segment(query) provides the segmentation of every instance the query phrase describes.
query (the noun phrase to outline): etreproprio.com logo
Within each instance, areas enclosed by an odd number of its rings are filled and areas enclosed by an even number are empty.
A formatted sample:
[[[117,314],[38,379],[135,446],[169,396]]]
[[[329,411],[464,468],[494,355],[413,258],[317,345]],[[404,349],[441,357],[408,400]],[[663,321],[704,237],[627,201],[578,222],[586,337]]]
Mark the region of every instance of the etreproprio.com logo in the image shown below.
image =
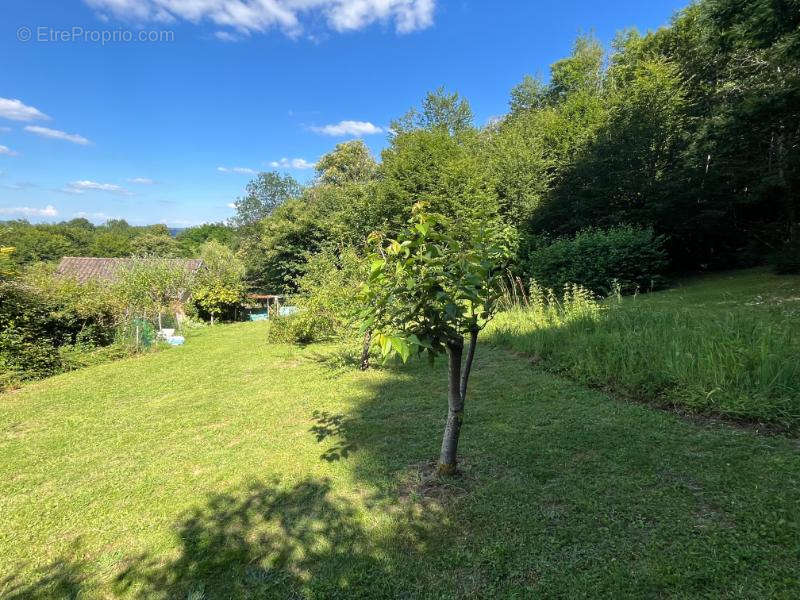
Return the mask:
[[[78,26],[67,29],[61,29],[45,26],[38,26],[34,28],[22,26],[17,29],[16,37],[18,41],[25,43],[31,42],[40,43],[94,43],[103,45],[114,43],[163,43],[173,42],[175,38],[173,30],[139,30],[135,31],[126,29],[88,29]]]

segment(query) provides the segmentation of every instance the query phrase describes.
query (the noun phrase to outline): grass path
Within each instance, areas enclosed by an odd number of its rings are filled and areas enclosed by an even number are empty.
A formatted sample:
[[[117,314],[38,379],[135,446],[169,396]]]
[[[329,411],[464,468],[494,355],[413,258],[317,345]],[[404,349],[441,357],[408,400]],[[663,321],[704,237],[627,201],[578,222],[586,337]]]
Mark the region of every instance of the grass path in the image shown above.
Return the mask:
[[[445,410],[444,364],[354,370],[336,348],[271,346],[264,341],[264,323],[209,328],[192,336],[184,347],[65,374],[0,396],[0,598],[277,598],[615,597],[797,598],[800,586],[800,449],[795,439],[762,436],[723,426],[698,426],[644,406],[617,402],[598,392],[530,368],[528,362],[499,348],[479,348],[461,444],[465,476],[452,482],[420,481],[425,461],[436,456]]]

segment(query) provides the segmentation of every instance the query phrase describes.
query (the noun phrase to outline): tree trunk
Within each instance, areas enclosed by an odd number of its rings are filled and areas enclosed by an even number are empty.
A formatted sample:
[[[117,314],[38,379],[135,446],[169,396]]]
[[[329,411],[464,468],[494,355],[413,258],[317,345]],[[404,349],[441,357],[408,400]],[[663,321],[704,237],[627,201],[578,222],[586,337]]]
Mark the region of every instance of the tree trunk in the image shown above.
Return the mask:
[[[461,375],[460,390],[462,404],[465,402],[467,391],[468,382],[474,358],[478,335],[478,330],[475,329],[470,332],[470,344],[466,362],[462,376]]]
[[[372,332],[370,329],[365,334],[362,351],[360,362],[360,371],[366,371],[369,367],[369,352],[371,344]]]
[[[437,471],[441,475],[450,475],[455,473],[457,466],[456,458],[459,435],[463,418],[463,410],[464,404],[461,392],[461,377],[463,346],[463,340],[458,340],[447,344],[449,367],[448,406],[448,415],[443,436],[439,463]]]

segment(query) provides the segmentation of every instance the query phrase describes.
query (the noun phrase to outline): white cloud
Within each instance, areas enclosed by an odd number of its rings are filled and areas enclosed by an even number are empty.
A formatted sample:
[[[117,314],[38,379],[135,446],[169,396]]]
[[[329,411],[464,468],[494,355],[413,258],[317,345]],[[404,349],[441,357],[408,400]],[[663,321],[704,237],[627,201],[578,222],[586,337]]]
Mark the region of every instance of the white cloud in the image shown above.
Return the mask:
[[[16,121],[48,120],[50,117],[34,107],[26,105],[18,99],[9,99],[0,97],[0,117]]]
[[[6,146],[2,145],[0,145],[0,155],[12,156],[16,156],[19,154],[18,153],[10,149]]]
[[[33,217],[54,217],[58,215],[58,211],[52,205],[48,205],[43,208],[37,208],[25,206],[11,207],[0,207],[0,214],[7,215],[19,215]]]
[[[134,177],[136,178],[131,178],[127,180],[130,183],[140,185],[153,185],[156,183],[153,179],[144,177]]]
[[[278,161],[273,161],[269,163],[271,167],[276,168],[303,169],[310,169],[316,167],[315,163],[309,162],[302,158],[296,158],[290,159],[286,158],[282,158]]]
[[[61,131],[38,126],[26,126],[25,130],[31,133],[33,133],[42,137],[67,141],[80,145],[89,145],[91,142],[86,138],[77,134],[71,134]]]
[[[91,213],[82,211],[80,212],[73,213],[72,218],[84,218],[92,220],[106,221],[112,218],[104,213],[100,212],[95,212]]]
[[[118,185],[109,183],[102,183],[89,180],[81,180],[77,181],[71,182],[64,188],[61,191],[74,194],[82,194],[88,191],[98,191],[111,193],[119,195],[133,195],[130,191]]]
[[[235,203],[228,203],[226,206],[231,209],[236,209],[236,207]]]
[[[433,18],[435,6],[435,0],[340,0],[327,3],[333,5],[327,12],[328,20],[331,26],[338,31],[355,30],[360,29],[377,21],[394,21],[396,31],[402,34],[429,27],[433,24]]]
[[[311,127],[311,130],[317,133],[332,136],[345,136],[349,135],[353,136],[372,135],[380,133],[384,131],[381,127],[376,126],[370,122],[349,120],[345,120],[335,124],[330,124],[319,127]]]
[[[358,30],[377,22],[393,24],[397,33],[407,33],[429,27],[433,24],[436,0],[83,0],[87,5],[101,12],[103,16],[111,15],[122,20],[138,22],[169,22],[177,20],[185,20],[196,24],[202,21],[209,21],[219,26],[228,27],[241,33],[263,32],[278,27],[289,35],[297,35],[304,30],[304,21],[312,22],[321,16],[330,28],[340,32]],[[219,33],[235,35],[230,32],[215,32],[217,38],[232,41]]]
[[[228,167],[218,166],[217,171],[224,173],[233,173],[240,174],[255,175],[256,171],[250,168],[242,167]]]
[[[215,31],[214,36],[219,40],[225,42],[236,42],[240,40],[238,36],[228,31]]]

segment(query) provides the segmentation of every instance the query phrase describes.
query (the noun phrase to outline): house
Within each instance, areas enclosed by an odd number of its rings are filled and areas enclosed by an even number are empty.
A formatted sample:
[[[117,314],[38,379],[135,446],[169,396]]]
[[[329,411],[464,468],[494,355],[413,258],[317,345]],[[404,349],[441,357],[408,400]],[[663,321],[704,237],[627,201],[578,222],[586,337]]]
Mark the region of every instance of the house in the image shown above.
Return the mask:
[[[63,257],[58,266],[56,272],[59,276],[70,277],[81,283],[85,283],[91,280],[106,281],[113,281],[119,269],[128,267],[135,261],[143,259],[126,258],[67,257]],[[203,261],[199,259],[166,259],[177,266],[183,266],[191,273],[196,273],[203,265]]]

